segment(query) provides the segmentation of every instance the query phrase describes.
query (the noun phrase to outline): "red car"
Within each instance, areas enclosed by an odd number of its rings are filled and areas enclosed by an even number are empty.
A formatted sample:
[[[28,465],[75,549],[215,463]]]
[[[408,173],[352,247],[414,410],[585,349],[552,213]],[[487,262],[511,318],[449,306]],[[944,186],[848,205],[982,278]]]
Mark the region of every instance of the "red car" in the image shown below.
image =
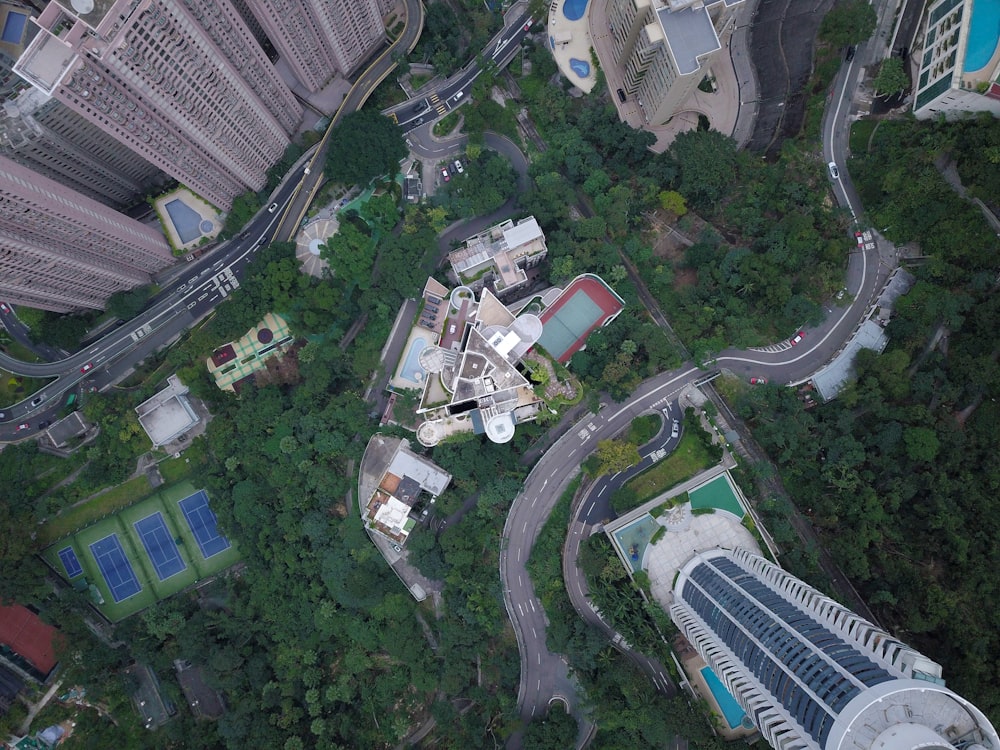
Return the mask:
[[[765,384],[769,381],[764,377],[751,377],[748,382],[752,385],[760,385]]]
[[[5,314],[9,312],[10,312],[10,308],[4,303],[0,303],[0,312],[5,313]]]
[[[94,366],[92,362],[87,362],[81,369],[81,373],[86,373],[91,370]]]
[[[525,32],[529,31],[533,23],[533,20],[529,19],[525,24],[523,28]]]
[[[805,335],[804,331],[799,330],[790,340],[790,345],[795,346],[802,341]]]
[[[864,247],[864,242],[863,233],[858,230],[855,234],[856,242],[859,247]]]
[[[441,170],[441,174],[445,183],[450,181],[450,176],[446,168],[442,168]]]
[[[18,425],[15,429],[15,432],[19,432],[26,429],[29,429],[30,426],[29,423],[23,423]]]

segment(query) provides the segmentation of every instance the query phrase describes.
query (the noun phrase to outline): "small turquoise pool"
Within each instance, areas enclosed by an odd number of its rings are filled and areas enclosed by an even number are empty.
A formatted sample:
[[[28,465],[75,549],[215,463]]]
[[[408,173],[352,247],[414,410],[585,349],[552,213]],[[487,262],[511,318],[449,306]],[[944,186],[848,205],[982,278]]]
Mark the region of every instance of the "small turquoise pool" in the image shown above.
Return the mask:
[[[1000,39],[1000,0],[974,0],[966,51],[965,69],[968,73],[980,70],[988,64],[993,56]]]
[[[586,10],[588,0],[565,0],[563,7],[563,13],[568,20],[575,21],[582,18]]]
[[[574,73],[583,78],[589,77],[590,72],[590,62],[585,61],[574,58],[570,58],[569,62],[570,66]]]
[[[730,729],[735,729],[741,726],[745,726],[744,721],[748,718],[744,711],[711,669],[707,666],[701,669],[701,673],[722,711]]]

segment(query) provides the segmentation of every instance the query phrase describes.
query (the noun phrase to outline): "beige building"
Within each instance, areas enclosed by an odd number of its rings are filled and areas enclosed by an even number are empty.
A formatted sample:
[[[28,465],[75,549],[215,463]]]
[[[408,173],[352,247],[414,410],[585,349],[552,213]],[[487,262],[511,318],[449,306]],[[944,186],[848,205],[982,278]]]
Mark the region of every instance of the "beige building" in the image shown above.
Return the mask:
[[[683,108],[683,103],[708,73],[708,68],[714,56],[723,50],[734,26],[735,8],[741,0],[605,0],[612,40],[613,62],[619,67],[624,83],[623,94],[636,97],[647,124],[662,125]]]
[[[481,291],[488,285],[498,295],[505,295],[527,283],[526,269],[536,266],[548,255],[544,234],[532,215],[517,222],[507,220],[467,239],[462,247],[450,253],[448,257],[454,280],[476,291]]]

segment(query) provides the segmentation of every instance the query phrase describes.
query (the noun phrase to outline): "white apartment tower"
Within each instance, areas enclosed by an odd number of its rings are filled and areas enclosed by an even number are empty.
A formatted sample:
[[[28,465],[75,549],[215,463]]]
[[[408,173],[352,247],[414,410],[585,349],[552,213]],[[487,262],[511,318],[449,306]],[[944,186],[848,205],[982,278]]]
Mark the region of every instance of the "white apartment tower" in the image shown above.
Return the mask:
[[[59,312],[102,308],[111,294],[150,282],[150,274],[171,264],[174,260],[162,233],[0,155],[0,297],[8,302]]]
[[[611,33],[614,63],[621,69],[625,92],[636,97],[647,123],[657,125],[665,123],[680,109],[682,104],[705,76],[711,59],[721,50],[733,27],[734,8],[743,0],[605,0]]]
[[[775,750],[1000,750],[1000,736],[980,709],[945,687],[939,665],[765,559],[743,549],[732,551],[718,549],[697,554],[682,567],[674,584],[670,616]]]
[[[279,159],[300,122],[302,109],[273,66],[230,0],[52,0],[35,21],[41,29],[15,65],[15,71],[36,87],[59,100],[154,165],[222,208],[229,208],[234,197],[247,190],[259,190],[265,183],[267,170]]]

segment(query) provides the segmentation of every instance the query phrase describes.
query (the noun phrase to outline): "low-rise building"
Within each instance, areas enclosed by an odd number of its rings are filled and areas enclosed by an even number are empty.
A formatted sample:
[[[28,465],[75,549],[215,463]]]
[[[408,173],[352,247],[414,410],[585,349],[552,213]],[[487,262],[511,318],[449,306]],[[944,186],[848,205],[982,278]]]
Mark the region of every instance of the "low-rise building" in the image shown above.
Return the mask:
[[[188,393],[188,389],[175,374],[167,378],[168,386],[135,408],[140,423],[152,442],[155,448],[171,442],[196,425],[200,421],[198,416],[186,397]]]
[[[453,477],[431,461],[410,451],[406,441],[375,435],[369,443],[362,463],[371,474],[380,476],[374,488],[361,483],[362,517],[369,531],[378,534],[399,545],[403,545],[418,519],[412,515],[424,504],[432,504],[447,487]],[[420,493],[425,493],[428,497],[423,499]]]
[[[539,264],[548,255],[544,234],[533,215],[517,221],[507,220],[465,240],[464,246],[450,253],[448,257],[453,277],[456,282],[478,292],[488,287],[498,295],[504,296],[526,284],[528,279],[526,270]]]

